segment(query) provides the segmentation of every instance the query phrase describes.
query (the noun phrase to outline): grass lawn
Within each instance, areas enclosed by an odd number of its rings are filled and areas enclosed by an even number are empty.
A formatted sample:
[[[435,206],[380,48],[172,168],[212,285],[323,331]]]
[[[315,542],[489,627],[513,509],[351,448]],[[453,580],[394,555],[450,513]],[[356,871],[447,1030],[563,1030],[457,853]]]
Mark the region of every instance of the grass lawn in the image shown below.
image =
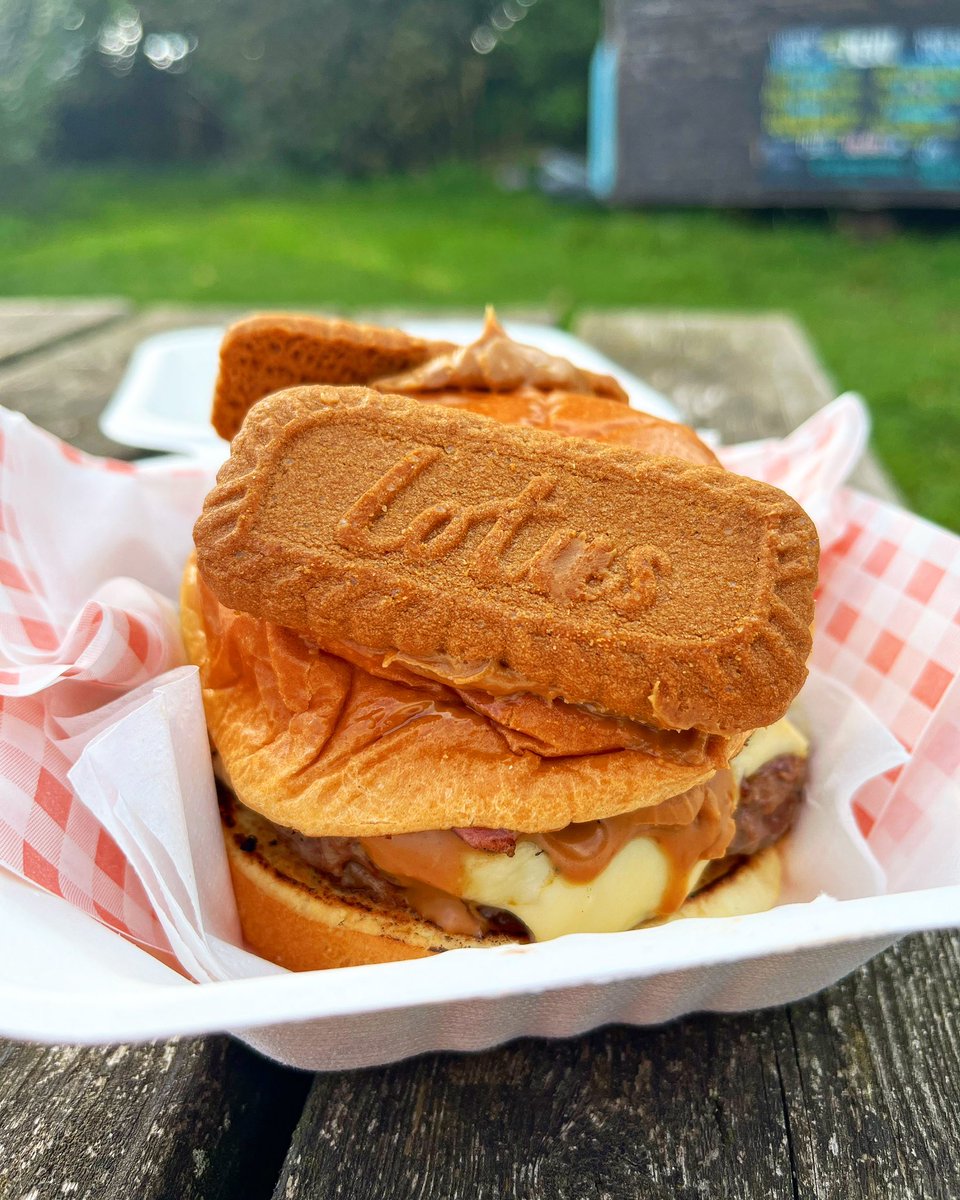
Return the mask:
[[[122,294],[140,302],[173,301],[251,305],[328,305],[342,309],[406,304],[419,307],[550,304],[569,317],[581,306],[642,306],[791,311],[803,322],[840,387],[862,391],[874,412],[876,450],[918,512],[960,529],[960,224],[922,225],[867,244],[843,234],[827,218],[695,212],[607,212],[523,193],[505,195],[474,171],[450,170],[423,178],[365,183],[268,182],[253,186],[222,175],[170,173],[146,177],[104,172],[61,174],[11,196],[0,179],[0,295]]]

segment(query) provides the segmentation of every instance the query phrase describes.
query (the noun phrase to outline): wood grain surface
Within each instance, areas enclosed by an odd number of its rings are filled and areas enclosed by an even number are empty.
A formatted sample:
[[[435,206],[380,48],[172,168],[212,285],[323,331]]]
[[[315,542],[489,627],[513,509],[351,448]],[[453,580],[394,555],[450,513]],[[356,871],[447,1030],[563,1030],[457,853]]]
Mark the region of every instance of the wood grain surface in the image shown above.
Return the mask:
[[[307,1088],[308,1076],[279,1069],[225,1037],[135,1047],[123,1045],[107,1049],[45,1048],[0,1044],[0,1198],[71,1197],[75,1200],[134,1200],[141,1197],[199,1200],[269,1194]]]
[[[815,411],[838,396],[836,386],[815,355],[803,331],[793,319],[783,314],[745,315],[627,311],[585,311],[575,323],[573,331],[671,398],[692,425],[717,430],[726,442],[732,443],[788,434]],[[895,486],[872,455],[866,455],[850,480],[856,487],[889,499],[900,500]]]
[[[130,312],[130,303],[120,299],[107,298],[86,300],[60,300],[0,299],[0,363],[9,363],[55,343],[65,341],[96,328],[105,326]]]
[[[529,1040],[475,1056],[433,1055],[391,1067],[311,1077],[277,1067],[224,1037],[100,1049],[48,1048],[0,1042],[0,1200],[169,1200],[230,1197],[319,1200],[329,1197],[543,1198],[671,1197],[949,1200],[960,1195],[960,954],[953,934],[909,938],[834,988],[789,1008],[732,1017],[697,1016],[655,1030],[615,1027],[563,1042]],[[797,326],[783,318],[721,318],[635,312],[585,318],[579,332],[670,395],[685,411],[731,438],[781,434],[833,395]],[[119,319],[84,334],[71,333],[0,367],[0,400],[88,450],[134,457],[140,452],[106,443],[95,424],[136,342],[151,332],[226,318],[231,314],[166,308]],[[882,474],[865,481],[881,492],[887,485]]]

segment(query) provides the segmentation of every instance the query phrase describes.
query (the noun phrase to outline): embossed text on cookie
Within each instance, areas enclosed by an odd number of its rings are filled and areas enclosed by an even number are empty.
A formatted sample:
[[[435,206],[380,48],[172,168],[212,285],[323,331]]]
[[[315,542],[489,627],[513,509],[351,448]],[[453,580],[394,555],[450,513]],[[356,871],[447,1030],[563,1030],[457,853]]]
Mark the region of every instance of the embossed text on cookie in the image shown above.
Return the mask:
[[[461,546],[474,527],[489,525],[488,531],[476,547],[470,571],[480,582],[489,585],[527,581],[535,590],[558,601],[573,602],[603,598],[616,611],[629,618],[651,606],[656,600],[658,578],[672,574],[672,562],[665,551],[653,545],[618,547],[604,534],[589,537],[557,524],[564,517],[561,509],[548,500],[557,487],[557,478],[547,472],[534,477],[514,496],[471,505],[448,501],[427,506],[397,532],[384,534],[376,529],[413,482],[444,456],[438,447],[420,447],[409,452],[381,476],[345,513],[337,525],[337,541],[347,549],[371,555],[399,554],[411,563],[437,562]],[[536,522],[545,525],[545,538],[534,552],[519,562],[507,563],[507,554],[522,529]]]

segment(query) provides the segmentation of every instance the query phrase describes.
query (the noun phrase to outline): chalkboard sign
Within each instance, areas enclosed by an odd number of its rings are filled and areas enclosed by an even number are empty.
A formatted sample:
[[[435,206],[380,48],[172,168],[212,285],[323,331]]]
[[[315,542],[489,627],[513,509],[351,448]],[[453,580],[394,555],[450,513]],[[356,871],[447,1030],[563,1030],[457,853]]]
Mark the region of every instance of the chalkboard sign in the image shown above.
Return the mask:
[[[595,57],[591,88],[589,169],[592,188],[600,196],[621,202],[727,204],[817,204],[960,206],[960,0],[670,0],[607,0],[604,34]]]
[[[761,93],[761,161],[766,180],[775,185],[821,188],[827,180],[883,189],[891,187],[960,188],[960,28],[926,28],[910,33],[889,25],[829,30],[818,26],[787,29],[772,38]]]

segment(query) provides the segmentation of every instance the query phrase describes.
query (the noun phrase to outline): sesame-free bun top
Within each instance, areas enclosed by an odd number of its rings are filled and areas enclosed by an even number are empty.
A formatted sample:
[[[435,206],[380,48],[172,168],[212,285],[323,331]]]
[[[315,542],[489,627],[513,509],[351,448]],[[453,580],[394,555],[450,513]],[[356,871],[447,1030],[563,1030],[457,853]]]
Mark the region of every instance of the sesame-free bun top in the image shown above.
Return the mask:
[[[272,821],[311,836],[366,836],[471,826],[539,832],[660,803],[707,779],[742,747],[745,737],[711,740],[692,763],[672,761],[631,749],[559,754],[545,742],[553,732],[545,702],[540,738],[526,731],[514,731],[467,704],[450,688],[430,680],[382,678],[338,656],[320,651],[293,631],[224,607],[204,583],[192,558],[186,566],[181,593],[181,624],[188,660],[199,668],[208,729],[228,781],[242,803]]]

